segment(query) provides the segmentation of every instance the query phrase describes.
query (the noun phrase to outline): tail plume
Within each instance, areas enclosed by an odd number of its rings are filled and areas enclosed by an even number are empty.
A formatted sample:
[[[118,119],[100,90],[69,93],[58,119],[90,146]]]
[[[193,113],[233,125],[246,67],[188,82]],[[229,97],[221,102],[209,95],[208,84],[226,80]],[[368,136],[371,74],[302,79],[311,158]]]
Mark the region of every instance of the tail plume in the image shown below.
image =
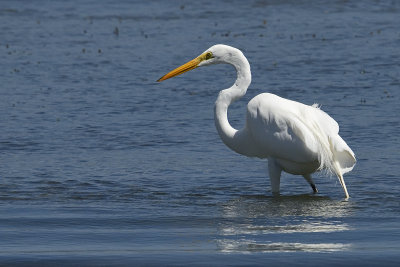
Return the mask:
[[[312,105],[313,109],[306,110],[307,114],[302,117],[308,118],[308,122],[303,122],[313,134],[317,142],[319,162],[320,162],[319,170],[326,170],[331,173],[337,175],[338,177],[352,170],[356,162],[354,153],[346,143],[339,135],[339,125],[331,117],[320,109],[318,104]],[[297,117],[301,120],[301,116]]]

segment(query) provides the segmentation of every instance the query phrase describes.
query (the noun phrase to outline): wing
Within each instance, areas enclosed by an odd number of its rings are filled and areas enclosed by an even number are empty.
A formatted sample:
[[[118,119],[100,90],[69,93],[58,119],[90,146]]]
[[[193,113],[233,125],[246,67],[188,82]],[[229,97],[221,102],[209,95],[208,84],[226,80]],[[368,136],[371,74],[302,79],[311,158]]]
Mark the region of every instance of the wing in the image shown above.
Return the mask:
[[[247,127],[251,134],[253,141],[259,148],[259,157],[263,158],[268,157],[272,157],[295,163],[307,163],[319,161],[320,169],[326,168],[335,173],[339,172],[344,173],[351,170],[355,163],[355,157],[353,152],[338,134],[339,127],[336,121],[327,114],[318,108],[316,105],[310,106],[297,102],[285,99],[275,95],[266,93],[258,95],[249,102],[247,113]],[[337,170],[335,162],[339,163],[340,170]]]
[[[247,120],[247,127],[249,128],[254,141],[263,153],[260,157],[273,157],[300,163],[314,161],[319,158],[316,156],[317,150],[316,141],[312,133],[304,123],[304,105],[299,103],[282,98],[272,94],[260,94],[251,100],[248,105]]]
[[[247,125],[250,129],[255,142],[262,147],[265,152],[264,157],[274,157],[300,163],[318,160],[318,154],[320,151],[320,141],[318,137],[324,137],[327,132],[337,134],[339,128],[337,123],[327,114],[315,107],[305,105],[301,103],[285,99],[272,94],[260,94],[250,101],[248,107]]]

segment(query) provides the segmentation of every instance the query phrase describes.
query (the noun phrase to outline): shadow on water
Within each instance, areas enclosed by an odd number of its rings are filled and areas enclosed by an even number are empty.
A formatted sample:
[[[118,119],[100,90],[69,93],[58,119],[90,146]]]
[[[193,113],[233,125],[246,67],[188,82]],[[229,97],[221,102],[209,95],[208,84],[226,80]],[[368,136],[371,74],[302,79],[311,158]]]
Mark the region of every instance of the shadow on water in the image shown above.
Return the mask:
[[[277,197],[261,196],[242,196],[223,205],[222,210],[223,222],[219,226],[219,236],[217,243],[221,252],[230,253],[273,252],[292,252],[296,251],[311,252],[328,252],[350,250],[351,243],[344,243],[339,239],[332,239],[332,233],[337,233],[349,231],[351,227],[343,221],[351,212],[351,201],[333,200],[329,197],[310,195],[299,195],[297,196],[281,196]]]

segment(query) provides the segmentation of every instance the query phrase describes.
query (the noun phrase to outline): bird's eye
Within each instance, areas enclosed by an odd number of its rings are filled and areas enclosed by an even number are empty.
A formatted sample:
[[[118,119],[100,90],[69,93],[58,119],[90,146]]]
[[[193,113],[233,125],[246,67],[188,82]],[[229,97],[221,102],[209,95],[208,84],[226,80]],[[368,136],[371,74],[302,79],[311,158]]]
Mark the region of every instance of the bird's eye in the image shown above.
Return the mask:
[[[210,52],[207,52],[205,56],[205,59],[208,60],[212,58],[213,56],[214,55]]]

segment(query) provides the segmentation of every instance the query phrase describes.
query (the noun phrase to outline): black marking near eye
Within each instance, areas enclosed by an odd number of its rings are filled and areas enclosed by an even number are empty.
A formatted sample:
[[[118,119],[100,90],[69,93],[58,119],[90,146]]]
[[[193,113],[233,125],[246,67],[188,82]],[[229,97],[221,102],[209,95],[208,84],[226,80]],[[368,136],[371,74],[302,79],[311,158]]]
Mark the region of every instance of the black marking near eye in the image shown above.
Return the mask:
[[[208,60],[212,58],[213,56],[214,55],[210,52],[207,52],[205,56],[205,59]]]

